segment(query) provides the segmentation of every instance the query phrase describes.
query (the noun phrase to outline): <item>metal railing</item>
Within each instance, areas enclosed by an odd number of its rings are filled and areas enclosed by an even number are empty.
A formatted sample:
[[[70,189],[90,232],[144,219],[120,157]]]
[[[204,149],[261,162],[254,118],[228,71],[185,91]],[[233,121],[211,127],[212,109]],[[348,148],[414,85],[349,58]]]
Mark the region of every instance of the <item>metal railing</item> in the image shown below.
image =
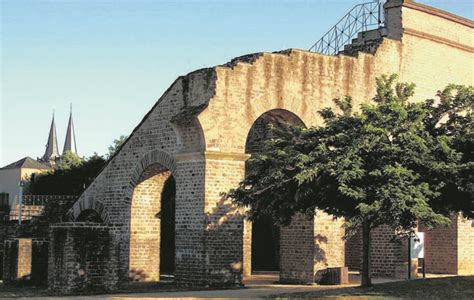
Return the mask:
[[[333,27],[319,40],[308,50],[329,55],[335,55],[345,48],[343,47],[350,43],[352,39],[356,37],[359,32],[379,28],[384,26],[384,13],[383,8],[384,0],[377,0],[375,1],[359,4],[355,6]]]

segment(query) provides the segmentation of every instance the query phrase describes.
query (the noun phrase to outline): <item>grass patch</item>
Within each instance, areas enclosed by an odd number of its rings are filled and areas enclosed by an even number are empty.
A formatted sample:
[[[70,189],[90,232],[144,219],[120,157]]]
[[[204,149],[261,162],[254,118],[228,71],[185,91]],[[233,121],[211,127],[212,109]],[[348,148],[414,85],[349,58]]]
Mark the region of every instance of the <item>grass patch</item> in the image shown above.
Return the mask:
[[[433,278],[394,282],[377,284],[368,288],[356,287],[325,290],[310,292],[275,295],[269,298],[314,298],[341,299],[363,299],[398,298],[421,299],[474,299],[474,276],[457,276],[455,277]]]

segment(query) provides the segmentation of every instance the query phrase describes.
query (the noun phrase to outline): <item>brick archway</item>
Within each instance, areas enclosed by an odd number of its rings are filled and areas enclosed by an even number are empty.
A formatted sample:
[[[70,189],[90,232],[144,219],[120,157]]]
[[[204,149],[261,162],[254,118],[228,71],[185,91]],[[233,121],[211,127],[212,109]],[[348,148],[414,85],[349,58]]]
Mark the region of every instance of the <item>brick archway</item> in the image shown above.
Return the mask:
[[[255,271],[280,271],[280,227],[273,224],[272,218],[269,216],[253,222],[245,224],[250,227],[243,233],[251,236],[244,238],[250,245],[244,248],[245,275],[249,275]],[[307,127],[298,115],[288,110],[278,108],[267,111],[256,118],[248,132],[245,147],[246,154],[255,154],[262,150],[263,143],[272,137],[271,126],[276,127],[281,127],[287,125],[293,125]],[[249,172],[249,163],[245,164],[245,173]]]
[[[105,207],[101,201],[92,199],[91,197],[84,197],[76,201],[73,206],[68,213],[67,219],[71,221],[77,221],[78,219],[84,211],[91,210],[95,211],[101,219],[103,223],[108,224],[110,223],[110,219],[107,211]]]
[[[144,156],[137,164],[133,172],[130,182],[130,212],[129,259],[128,263],[129,275],[130,280],[135,281],[159,281],[161,272],[160,267],[161,247],[162,249],[161,236],[161,230],[162,204],[167,181],[171,179],[176,172],[176,167],[173,157],[162,151],[152,151]]]

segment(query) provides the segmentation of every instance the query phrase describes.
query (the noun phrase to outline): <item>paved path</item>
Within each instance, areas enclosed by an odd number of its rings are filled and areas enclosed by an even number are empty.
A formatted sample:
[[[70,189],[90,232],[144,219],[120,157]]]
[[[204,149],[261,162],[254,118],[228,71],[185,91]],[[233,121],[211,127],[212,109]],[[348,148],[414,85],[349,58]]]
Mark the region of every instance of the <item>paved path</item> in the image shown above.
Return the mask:
[[[209,298],[221,299],[230,298],[242,298],[253,299],[289,293],[309,292],[319,290],[340,288],[344,288],[359,285],[360,280],[358,276],[354,275],[350,276],[350,285],[338,286],[300,285],[286,285],[273,283],[278,280],[278,275],[270,274],[265,275],[255,275],[246,279],[246,288],[243,289],[221,290],[191,291],[173,292],[158,292],[146,293],[126,294],[106,295],[75,297],[63,297],[66,299],[76,300],[83,299],[133,299],[180,299],[184,298],[188,299]],[[381,279],[375,278],[372,282],[377,283],[392,281],[396,281],[392,279]],[[53,297],[43,297],[44,300],[48,299],[55,300],[63,298]]]

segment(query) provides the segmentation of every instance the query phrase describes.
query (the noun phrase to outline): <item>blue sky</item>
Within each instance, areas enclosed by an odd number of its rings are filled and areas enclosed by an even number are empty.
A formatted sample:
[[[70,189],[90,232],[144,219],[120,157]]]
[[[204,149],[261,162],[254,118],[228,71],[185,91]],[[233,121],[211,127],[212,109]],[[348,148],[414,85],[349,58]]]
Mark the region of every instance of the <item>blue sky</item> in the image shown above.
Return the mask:
[[[185,1],[117,0],[111,1],[95,0],[30,1],[22,0],[1,0],[0,32],[1,40],[0,167],[26,156],[38,157],[43,155],[53,109],[55,110],[58,139],[62,151],[70,102],[73,106],[79,155],[89,156],[96,152],[103,155],[114,138],[131,131],[176,77],[196,69],[224,63],[236,56],[254,52],[279,50],[289,48],[307,49],[354,5],[364,1],[294,0],[271,1],[267,0],[189,0]],[[443,1],[419,1],[471,19],[474,17],[473,5],[471,0]]]

